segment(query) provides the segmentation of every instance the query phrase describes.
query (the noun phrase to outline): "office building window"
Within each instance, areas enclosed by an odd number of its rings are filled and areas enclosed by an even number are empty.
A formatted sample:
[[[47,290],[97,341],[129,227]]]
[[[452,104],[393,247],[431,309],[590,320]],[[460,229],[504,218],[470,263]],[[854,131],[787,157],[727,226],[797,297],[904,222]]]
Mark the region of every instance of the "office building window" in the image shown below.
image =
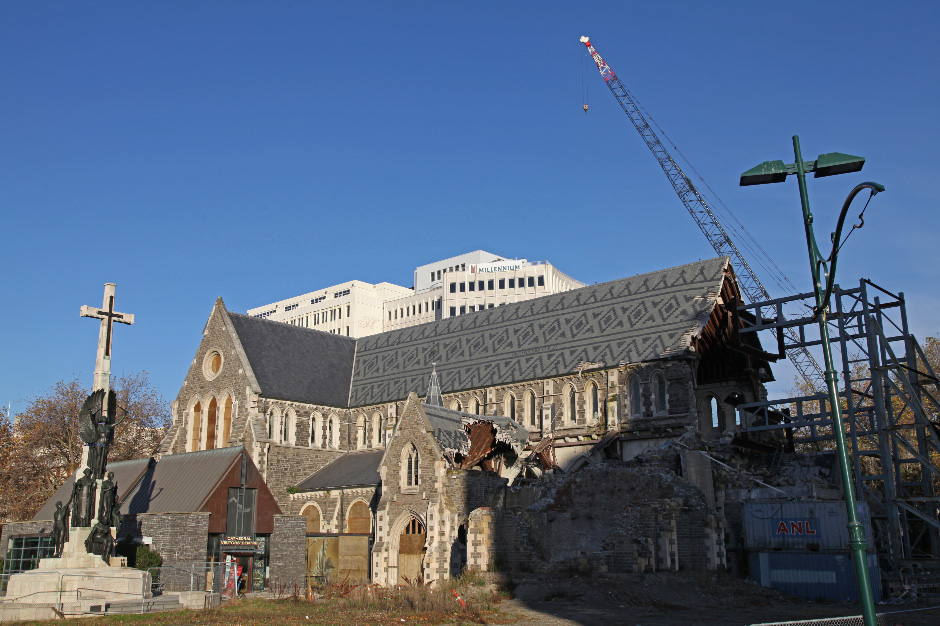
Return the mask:
[[[450,293],[456,293],[456,284],[457,283],[454,282],[450,283]]]
[[[505,279],[499,279],[499,289],[505,289]]]
[[[488,290],[490,290],[490,291],[494,290],[494,281],[495,280],[491,279],[488,282]]]
[[[541,276],[538,276],[538,280],[537,283],[539,287],[544,287],[545,285],[545,280],[544,276],[539,275]]]
[[[460,282],[459,285],[459,291],[462,293],[466,291],[466,283],[464,282]]]
[[[478,290],[480,291],[484,291],[484,281],[480,280],[479,282],[478,280]]]
[[[450,317],[452,317],[456,316],[456,307],[450,307]]]
[[[535,277],[531,276],[530,275],[527,279],[527,286],[530,287],[534,287],[535,285]]]
[[[515,280],[514,278],[510,278],[508,281],[508,286],[510,289],[514,289],[515,287]]]
[[[461,315],[464,315],[466,312],[466,308],[465,306],[461,306],[459,311]]]
[[[475,287],[476,285],[474,281],[470,281],[468,284],[469,291],[475,291]]]

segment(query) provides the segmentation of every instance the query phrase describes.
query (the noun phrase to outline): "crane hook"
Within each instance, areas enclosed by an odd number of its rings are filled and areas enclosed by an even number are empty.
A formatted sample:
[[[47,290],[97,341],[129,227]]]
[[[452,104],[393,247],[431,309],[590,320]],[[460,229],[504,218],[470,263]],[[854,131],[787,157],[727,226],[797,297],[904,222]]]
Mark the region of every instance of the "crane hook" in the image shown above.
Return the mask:
[[[583,111],[584,109],[585,114],[587,114],[589,106],[588,104],[584,104],[583,107]]]

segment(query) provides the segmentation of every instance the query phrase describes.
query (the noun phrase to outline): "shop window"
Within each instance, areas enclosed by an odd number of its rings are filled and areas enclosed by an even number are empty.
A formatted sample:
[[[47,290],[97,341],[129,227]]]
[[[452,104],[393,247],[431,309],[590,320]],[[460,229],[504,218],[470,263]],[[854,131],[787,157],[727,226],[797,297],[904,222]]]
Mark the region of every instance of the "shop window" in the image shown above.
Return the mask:
[[[3,561],[2,578],[0,578],[0,592],[5,593],[10,575],[21,572],[30,571],[38,568],[40,559],[52,557],[54,552],[54,544],[51,536],[30,536],[28,537],[14,537],[10,538]]]

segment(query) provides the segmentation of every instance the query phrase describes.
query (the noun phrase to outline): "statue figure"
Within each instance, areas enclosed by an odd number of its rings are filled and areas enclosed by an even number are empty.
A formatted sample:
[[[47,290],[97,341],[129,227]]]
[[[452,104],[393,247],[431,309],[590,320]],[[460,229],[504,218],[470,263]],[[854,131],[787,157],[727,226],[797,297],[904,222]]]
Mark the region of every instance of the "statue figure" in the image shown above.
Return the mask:
[[[83,476],[78,478],[73,486],[72,494],[70,500],[72,507],[72,521],[75,527],[86,527],[91,525],[95,498],[96,482],[91,476],[91,470],[87,468],[83,471]]]
[[[97,522],[86,539],[85,543],[86,551],[90,554],[96,554],[101,556],[105,563],[110,564],[110,558],[113,552],[114,543],[110,528],[103,524]]]
[[[117,485],[114,481],[114,476],[113,472],[108,472],[107,476],[100,486],[98,521],[107,526],[111,525],[113,513],[117,498]]]
[[[92,471],[92,478],[97,479],[103,478],[107,460],[108,449],[113,440],[113,434],[115,426],[114,417],[117,409],[115,393],[112,389],[107,395],[107,413],[105,417],[104,408],[105,394],[104,390],[99,389],[88,396],[82,406],[79,416],[79,436],[88,447],[88,456],[87,467]]]
[[[62,554],[65,542],[68,541],[69,525],[69,510],[68,506],[63,508],[61,501],[56,501],[56,509],[53,515],[53,529],[54,557],[59,558]]]

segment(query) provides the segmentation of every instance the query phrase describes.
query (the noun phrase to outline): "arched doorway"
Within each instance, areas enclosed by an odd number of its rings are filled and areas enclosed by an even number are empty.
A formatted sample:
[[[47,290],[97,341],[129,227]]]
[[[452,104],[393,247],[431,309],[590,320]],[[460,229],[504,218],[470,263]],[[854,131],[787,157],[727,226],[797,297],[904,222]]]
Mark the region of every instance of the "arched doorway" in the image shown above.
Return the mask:
[[[423,563],[425,551],[426,529],[416,518],[411,518],[403,530],[400,537],[398,565],[398,584],[414,584],[418,582],[423,582]]]

